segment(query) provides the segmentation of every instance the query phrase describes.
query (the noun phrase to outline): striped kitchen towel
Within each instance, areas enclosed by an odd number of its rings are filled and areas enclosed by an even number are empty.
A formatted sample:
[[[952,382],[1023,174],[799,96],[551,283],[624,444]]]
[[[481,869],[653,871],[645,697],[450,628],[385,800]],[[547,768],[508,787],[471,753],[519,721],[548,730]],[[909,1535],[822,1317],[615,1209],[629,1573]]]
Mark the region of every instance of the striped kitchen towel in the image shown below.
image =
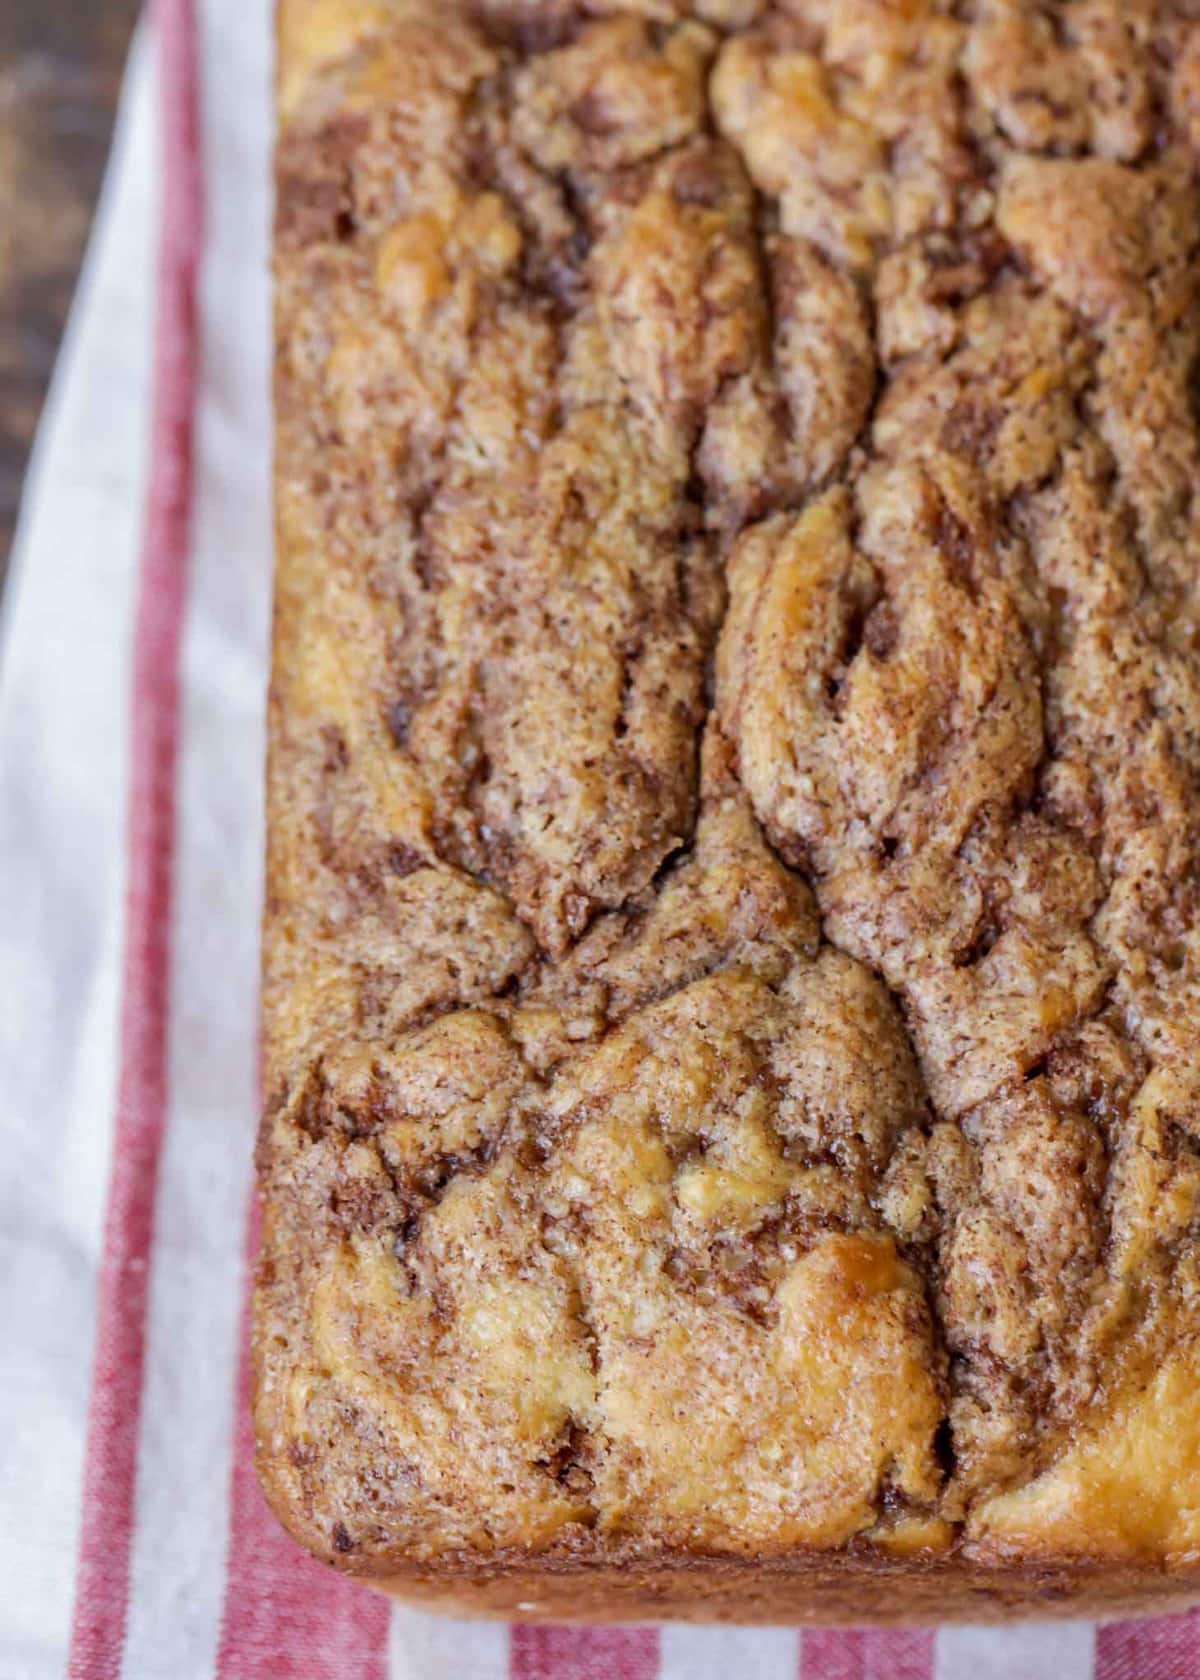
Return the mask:
[[[1194,1680],[1200,1673],[1200,1620],[1185,1616],[1142,1625],[876,1632],[471,1627],[391,1606],[303,1557],[270,1520],[254,1483],[247,1412],[244,1309],[254,1123],[263,707],[269,612],[267,225],[271,34],[268,0],[162,0],[135,42],[105,196],[30,479],[0,642],[0,1056],[3,1071],[0,1278],[6,1356],[0,1403],[0,1680],[730,1680]]]

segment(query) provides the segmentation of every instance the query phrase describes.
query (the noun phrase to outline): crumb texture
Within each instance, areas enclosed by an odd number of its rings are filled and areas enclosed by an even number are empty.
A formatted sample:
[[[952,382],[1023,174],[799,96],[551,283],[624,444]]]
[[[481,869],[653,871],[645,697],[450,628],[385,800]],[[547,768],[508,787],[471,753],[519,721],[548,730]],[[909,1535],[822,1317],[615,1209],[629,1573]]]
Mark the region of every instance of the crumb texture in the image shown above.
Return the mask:
[[[271,733],[257,1419],[263,1480],[296,1534],[353,1570],[462,1554],[779,1556],[844,1546],[858,1555],[1179,1559],[1200,1553],[1200,1447],[1189,1411],[1200,1373],[1200,13],[1173,0],[283,0],[276,252],[278,567]]]

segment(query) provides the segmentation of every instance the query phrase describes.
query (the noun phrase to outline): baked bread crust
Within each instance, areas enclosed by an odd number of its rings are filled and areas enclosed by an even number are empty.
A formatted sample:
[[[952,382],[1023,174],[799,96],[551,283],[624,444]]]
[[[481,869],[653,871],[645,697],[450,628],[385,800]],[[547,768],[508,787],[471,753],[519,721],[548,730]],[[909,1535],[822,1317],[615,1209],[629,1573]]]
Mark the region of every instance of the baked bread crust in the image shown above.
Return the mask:
[[[282,0],[276,254],[277,596],[271,708],[256,1413],[260,1476],[281,1521],[318,1556],[402,1595],[486,1615],[847,1621],[1130,1613],[1200,1596],[1200,623],[1200,403],[1200,29],[1183,0],[946,3],[918,0]]]

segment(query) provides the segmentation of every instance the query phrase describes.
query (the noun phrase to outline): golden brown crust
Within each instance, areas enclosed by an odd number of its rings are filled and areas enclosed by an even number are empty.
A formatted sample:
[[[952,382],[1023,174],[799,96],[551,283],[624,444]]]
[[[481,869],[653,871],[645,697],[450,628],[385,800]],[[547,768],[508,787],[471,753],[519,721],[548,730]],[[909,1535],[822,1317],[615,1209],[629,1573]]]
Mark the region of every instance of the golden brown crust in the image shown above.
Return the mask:
[[[265,964],[264,1234],[255,1322],[260,1473],[281,1519],[313,1551],[392,1590],[492,1613],[832,1620],[1128,1611],[1200,1592],[1200,917],[1200,659],[1197,655],[1200,31],[1183,2],[770,0],[282,0],[276,257],[278,551]]]
[[[1200,1594],[1200,1581],[1194,1568],[1176,1573],[1147,1568],[1039,1566],[1017,1558],[996,1569],[960,1556],[926,1565],[892,1565],[875,1557],[831,1554],[812,1559],[739,1563],[727,1559],[679,1558],[648,1566],[633,1560],[589,1561],[586,1567],[524,1562],[458,1569],[452,1564],[424,1574],[414,1570],[369,1583],[403,1600],[458,1615],[534,1621],[613,1622],[675,1621],[796,1626],[832,1624],[910,1625],[935,1622],[1004,1623],[1019,1619],[1123,1619],[1187,1609]]]

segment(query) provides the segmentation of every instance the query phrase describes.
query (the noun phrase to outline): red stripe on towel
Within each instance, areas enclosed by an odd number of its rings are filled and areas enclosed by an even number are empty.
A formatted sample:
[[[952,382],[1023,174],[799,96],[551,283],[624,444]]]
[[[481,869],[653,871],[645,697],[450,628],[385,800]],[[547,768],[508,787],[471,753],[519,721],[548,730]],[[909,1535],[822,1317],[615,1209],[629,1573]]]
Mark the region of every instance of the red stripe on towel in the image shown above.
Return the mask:
[[[659,1636],[652,1628],[536,1626],[519,1624],[511,1629],[510,1680],[656,1680],[659,1673]]]
[[[1200,1673],[1200,1611],[1155,1621],[1118,1623],[1098,1628],[1096,1636],[1096,1680],[1196,1680]]]
[[[247,1290],[241,1340],[225,1598],[216,1680],[386,1680],[389,1607],[387,1600],[359,1582],[348,1581],[308,1555],[286,1535],[266,1504],[254,1471],[254,1443],[251,1417],[250,1280],[257,1243],[257,1221],[252,1212],[247,1253]]]
[[[69,1672],[73,1680],[114,1680],[119,1673],[126,1624],[156,1185],[166,1121],[170,943],[179,710],[179,662],[191,525],[193,419],[197,386],[196,289],[203,237],[203,194],[198,133],[198,70],[192,0],[156,0],[153,16],[158,45],[164,130],[164,169],[153,373],[153,422],[133,656],[127,882],[118,1086],[111,1173],[98,1284],[95,1357],[88,1422],[78,1567]]]
[[[932,1680],[934,1669],[934,1633],[923,1629],[881,1629],[839,1630],[805,1629],[802,1635],[801,1680]]]

